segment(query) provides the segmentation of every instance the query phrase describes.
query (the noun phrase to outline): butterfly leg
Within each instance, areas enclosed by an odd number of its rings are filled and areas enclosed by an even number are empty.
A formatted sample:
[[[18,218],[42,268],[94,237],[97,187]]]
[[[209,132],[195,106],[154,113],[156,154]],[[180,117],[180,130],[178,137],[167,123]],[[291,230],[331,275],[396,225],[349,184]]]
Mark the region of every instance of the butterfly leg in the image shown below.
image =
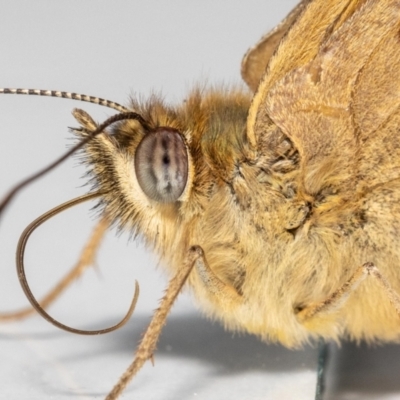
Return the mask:
[[[387,295],[400,317],[400,296],[393,289],[385,278],[374,264],[370,263],[366,263],[358,268],[348,281],[346,282],[328,298],[318,303],[308,305],[297,313],[297,319],[302,323],[311,321],[315,317],[319,317],[335,311],[343,305],[349,296],[358,286],[363,280],[370,276],[377,280],[380,285]]]
[[[195,266],[199,258],[201,258],[203,253],[200,247],[194,245],[190,250],[185,264],[180,268],[176,274],[170,281],[158,308],[154,313],[151,321],[146,330],[136,351],[134,360],[121,377],[110,393],[107,396],[105,400],[116,400],[121,394],[128,384],[149,358],[153,363],[153,354],[163,327],[166,323],[166,319],[170,311],[175,300],[181,291],[188,277]]]
[[[47,308],[52,303],[65,291],[70,284],[80,276],[90,266],[94,264],[97,251],[101,244],[103,238],[109,226],[109,220],[104,216],[95,227],[89,239],[84,247],[76,264],[55,286],[39,303],[43,308]],[[0,314],[0,321],[10,321],[24,318],[34,313],[35,311],[33,307],[28,307],[21,310],[13,312]]]
[[[209,266],[205,257],[203,250],[198,246],[192,246],[198,252],[199,256],[196,260],[194,266],[197,271],[199,277],[206,288],[208,293],[213,296],[215,300],[223,306],[231,309],[232,307],[237,306],[243,303],[242,297],[237,291],[234,287],[224,282],[217,277]]]

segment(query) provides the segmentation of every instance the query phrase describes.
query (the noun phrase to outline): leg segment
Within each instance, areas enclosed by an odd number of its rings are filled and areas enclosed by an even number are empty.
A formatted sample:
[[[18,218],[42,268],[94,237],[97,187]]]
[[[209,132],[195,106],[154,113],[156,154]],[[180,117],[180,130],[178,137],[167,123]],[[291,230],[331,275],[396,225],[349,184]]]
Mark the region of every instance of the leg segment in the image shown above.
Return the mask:
[[[224,306],[231,308],[233,306],[239,305],[243,302],[241,294],[240,296],[235,288],[225,283],[216,276],[209,266],[202,249],[199,256],[195,262],[195,268],[202,282],[206,286],[207,290],[218,302]]]
[[[380,285],[387,295],[390,301],[400,317],[400,297],[393,289],[388,282],[382,275],[374,264],[370,263],[366,263],[358,268],[348,281],[346,282],[328,298],[321,302],[309,305],[296,314],[300,323],[311,321],[312,318],[322,316],[331,312],[335,311],[343,305],[349,296],[358,286],[364,279],[370,276],[377,280]]]
[[[121,394],[132,379],[141,368],[145,362],[149,359],[153,362],[153,353],[164,325],[167,317],[176,298],[180,292],[197,261],[203,254],[202,248],[194,246],[190,249],[187,262],[182,266],[171,280],[158,308],[154,313],[153,317],[136,351],[135,359],[122,376],[112,390],[107,396],[105,400],[116,400]]]

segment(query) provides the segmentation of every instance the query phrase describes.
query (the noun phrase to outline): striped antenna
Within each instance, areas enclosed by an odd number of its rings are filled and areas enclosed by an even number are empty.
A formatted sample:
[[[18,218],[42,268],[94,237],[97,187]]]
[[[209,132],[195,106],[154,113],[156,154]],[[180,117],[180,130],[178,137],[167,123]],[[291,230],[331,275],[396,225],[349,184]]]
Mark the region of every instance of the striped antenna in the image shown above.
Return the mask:
[[[56,91],[51,90],[29,89],[20,89],[4,88],[0,88],[0,94],[10,94],[33,95],[53,97],[64,98],[92,103],[111,108],[122,113],[133,111],[117,103],[111,101],[96,97],[80,94],[68,92]]]

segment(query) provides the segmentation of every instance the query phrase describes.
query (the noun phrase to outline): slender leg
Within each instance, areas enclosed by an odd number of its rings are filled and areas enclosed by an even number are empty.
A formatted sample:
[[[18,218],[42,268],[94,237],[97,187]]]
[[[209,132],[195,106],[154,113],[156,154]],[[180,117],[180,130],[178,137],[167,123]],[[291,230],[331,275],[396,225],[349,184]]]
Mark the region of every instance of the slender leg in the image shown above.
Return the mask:
[[[103,238],[109,226],[109,220],[104,216],[95,227],[88,241],[82,251],[78,261],[75,265],[55,286],[39,303],[43,308],[47,308],[52,303],[66,290],[71,283],[75,280],[90,266],[94,265],[97,252],[101,244]],[[33,314],[36,311],[31,307],[30,307],[14,312],[0,314],[0,321],[9,321],[21,319]]]
[[[400,297],[398,293],[391,287],[389,283],[386,279],[380,272],[377,267],[373,266],[371,270],[371,275],[375,277],[378,281],[388,296],[389,299],[391,303],[395,308],[400,317]]]
[[[349,296],[367,276],[370,276],[377,280],[386,294],[399,315],[400,317],[400,297],[393,289],[388,282],[382,275],[374,264],[370,263],[366,263],[358,268],[348,281],[344,283],[342,287],[335,291],[330,297],[319,303],[309,305],[297,313],[297,317],[300,322],[307,322],[315,317],[335,311],[342,306]]]
[[[208,292],[222,305],[230,308],[239,305],[243,302],[241,294],[240,296],[235,288],[225,283],[218,278],[210,268],[205,257],[202,251],[200,255],[195,262],[195,267],[201,280],[206,287]]]
[[[194,246],[190,249],[188,258],[186,265],[182,266],[171,280],[162,299],[159,307],[155,312],[151,321],[145,332],[141,341],[136,351],[135,359],[121,377],[110,393],[107,395],[106,400],[116,400],[121,394],[132,379],[141,368],[145,362],[149,359],[153,362],[153,353],[164,325],[167,317],[174,302],[181,290],[198,259],[203,256],[203,250],[198,246]]]
[[[388,297],[390,301],[396,310],[397,313],[400,317],[400,297],[393,289],[374,264],[370,263],[366,263],[357,269],[347,282],[346,282],[328,298],[321,302],[315,304],[311,304],[297,313],[298,320],[303,323],[312,321],[313,317],[318,317],[335,311],[344,304],[351,292],[353,292],[363,280],[370,276],[378,282]],[[316,395],[314,400],[323,400],[324,384],[324,376],[328,350],[328,345],[324,343],[320,343],[320,348],[318,364]]]

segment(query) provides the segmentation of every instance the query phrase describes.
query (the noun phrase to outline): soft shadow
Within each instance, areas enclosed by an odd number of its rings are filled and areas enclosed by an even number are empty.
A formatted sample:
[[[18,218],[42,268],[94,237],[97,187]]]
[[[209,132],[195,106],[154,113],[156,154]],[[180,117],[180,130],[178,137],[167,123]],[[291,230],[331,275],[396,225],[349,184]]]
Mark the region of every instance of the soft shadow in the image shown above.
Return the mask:
[[[226,370],[228,373],[255,370],[279,372],[302,369],[308,369],[315,370],[317,361],[318,349],[309,347],[302,350],[290,350],[278,345],[273,345],[264,343],[254,336],[244,334],[240,335],[225,331],[221,325],[210,321],[197,315],[188,315],[172,316],[168,319],[167,324],[164,328],[155,353],[156,358],[165,355],[191,359],[201,362],[216,365],[220,371]],[[147,316],[136,315],[124,328],[107,336],[103,349],[107,352],[121,352],[125,354],[134,351],[151,318]],[[84,354],[80,354],[79,357],[95,357],[100,355],[88,352]]]
[[[280,373],[309,370],[316,371],[318,348],[307,347],[303,350],[289,350],[281,346],[266,344],[254,336],[233,334],[224,330],[218,322],[214,323],[196,313],[190,314],[170,315],[162,333],[155,355],[155,360],[164,356],[186,359],[209,365],[215,375],[236,374],[252,371]],[[327,390],[323,400],[341,400],[369,398],[367,399],[377,399],[389,393],[400,393],[400,381],[398,373],[400,362],[400,345],[387,345],[379,347],[370,347],[364,344],[357,346],[352,343],[344,342],[340,348],[335,345],[330,345],[330,357],[326,371]],[[66,362],[84,358],[100,358],[109,353],[132,354],[150,321],[150,315],[135,314],[130,322],[122,329],[107,335],[89,339],[99,340],[101,353],[98,346],[81,347],[59,358]],[[38,340],[60,339],[60,336],[71,334],[53,329],[43,332],[29,332],[29,337]],[[101,325],[106,326],[116,322],[103,320]],[[1,339],[9,339],[11,335],[6,334],[0,335]],[[86,340],[78,337],[79,341]],[[96,327],[86,326],[91,329]]]
[[[326,400],[337,400],[350,398],[351,393],[356,393],[361,395],[364,394],[370,398],[379,398],[379,394],[400,393],[400,381],[399,377],[400,359],[400,345],[387,345],[376,347],[368,346],[364,343],[358,346],[354,343],[344,342],[340,348],[333,345],[331,347],[331,354],[327,370],[327,393]]]

